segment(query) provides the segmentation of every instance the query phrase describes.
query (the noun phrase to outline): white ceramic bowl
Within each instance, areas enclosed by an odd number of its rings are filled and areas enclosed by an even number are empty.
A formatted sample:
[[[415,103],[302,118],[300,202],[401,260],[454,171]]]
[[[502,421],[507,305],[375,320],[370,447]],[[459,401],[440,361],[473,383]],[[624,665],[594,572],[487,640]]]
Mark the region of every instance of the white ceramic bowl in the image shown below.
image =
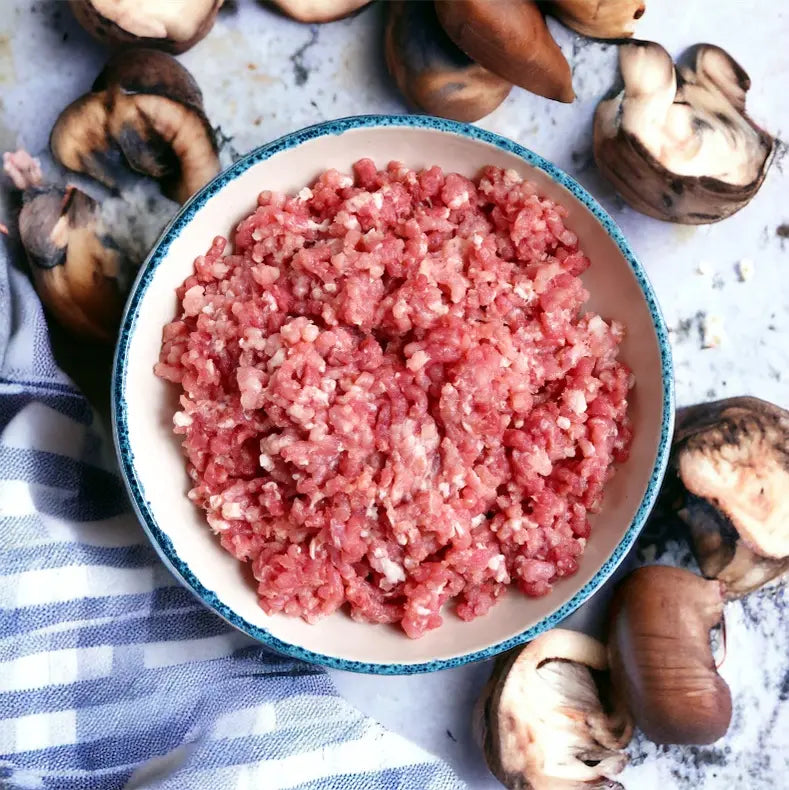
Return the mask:
[[[486,658],[529,639],[559,622],[588,598],[612,572],[634,542],[657,495],[667,460],[673,417],[673,387],[667,331],[648,279],[613,221],[585,190],[555,167],[515,143],[475,127],[422,116],[365,116],[329,122],[291,134],[252,152],[216,178],[181,209],[144,264],[130,295],[117,350],[113,378],[113,406],[116,444],[128,490],[141,521],[162,558],[189,589],[234,626],[283,653],[317,663],[363,672],[404,673],[434,670]],[[327,167],[347,170],[360,157],[371,157],[381,167],[394,158],[413,168],[434,165],[472,177],[485,164],[514,169],[570,211],[567,221],[594,264],[582,278],[591,294],[590,309],[625,323],[628,332],[620,353],[636,377],[630,408],[635,434],[631,455],[607,488],[602,511],[592,519],[593,532],[576,574],[557,583],[548,596],[533,600],[515,592],[505,595],[488,615],[466,623],[447,612],[443,626],[414,641],[395,627],[357,623],[341,612],[311,626],[296,618],[266,615],[257,603],[255,592],[237,561],[222,549],[199,511],[187,500],[188,479],[178,441],[170,428],[176,401],[173,388],[152,374],[159,352],[162,328],[176,313],[175,289],[192,271],[194,257],[205,252],[215,235],[225,235],[255,207],[257,194],[264,189],[298,190]]]

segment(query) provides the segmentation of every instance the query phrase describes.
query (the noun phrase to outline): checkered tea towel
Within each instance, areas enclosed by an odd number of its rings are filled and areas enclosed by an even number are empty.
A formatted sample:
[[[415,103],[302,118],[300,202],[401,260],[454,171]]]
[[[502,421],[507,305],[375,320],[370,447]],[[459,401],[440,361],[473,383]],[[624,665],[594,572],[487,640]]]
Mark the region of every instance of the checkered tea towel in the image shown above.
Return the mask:
[[[4,790],[133,790],[274,790],[278,788],[358,790],[455,790],[463,786],[445,764],[361,714],[340,698],[323,670],[275,655],[226,625],[175,582],[149,546],[128,505],[111,450],[86,401],[53,363],[40,304],[25,274],[9,263],[10,249],[0,241],[0,787]]]

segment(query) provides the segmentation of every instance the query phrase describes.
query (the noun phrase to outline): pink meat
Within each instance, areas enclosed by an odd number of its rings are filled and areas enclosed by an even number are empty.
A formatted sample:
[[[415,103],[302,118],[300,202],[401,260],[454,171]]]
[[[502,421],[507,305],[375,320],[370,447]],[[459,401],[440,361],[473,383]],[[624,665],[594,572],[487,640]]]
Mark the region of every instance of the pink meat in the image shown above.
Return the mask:
[[[590,265],[564,221],[567,212],[510,171],[487,167],[474,181],[433,168],[417,172],[394,162],[381,171],[369,160],[360,160],[350,176],[329,169],[295,197],[264,191],[254,211],[236,227],[231,243],[219,236],[178,291],[181,314],[165,327],[157,375],[180,385],[182,409],[174,415],[174,431],[182,436],[192,487],[189,493],[228,552],[251,566],[263,610],[301,616],[310,623],[344,606],[355,620],[398,624],[412,638],[440,625],[446,603],[464,620],[485,614],[510,584],[528,596],[544,596],[558,580],[575,572],[591,530],[587,515],[598,507],[614,462],[626,459],[631,433],[626,411],[631,374],[616,356],[624,328],[582,309],[588,295],[578,276]]]

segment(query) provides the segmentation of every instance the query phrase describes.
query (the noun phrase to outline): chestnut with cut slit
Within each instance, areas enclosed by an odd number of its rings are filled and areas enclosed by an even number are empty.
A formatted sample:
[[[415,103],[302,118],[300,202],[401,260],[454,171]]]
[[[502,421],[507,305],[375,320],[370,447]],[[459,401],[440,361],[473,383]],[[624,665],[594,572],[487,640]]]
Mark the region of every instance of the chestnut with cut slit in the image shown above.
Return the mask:
[[[568,62],[549,32],[541,10],[535,2],[503,0],[436,0],[436,8],[440,22],[454,43],[480,65],[510,82],[536,94],[570,104],[574,99],[571,71]]]
[[[385,51],[387,67],[405,98],[417,108],[431,114],[465,122],[473,122],[487,115],[500,105],[510,92],[512,85],[473,61],[454,44],[439,23],[434,4],[420,0],[391,0],[387,6],[387,19],[385,35]]]
[[[475,726],[489,769],[510,790],[612,790],[623,787],[612,779],[628,762],[623,750],[632,736],[632,722],[623,705],[614,703],[613,710],[606,710],[601,699],[601,686],[593,673],[603,673],[608,667],[605,646],[585,634],[562,629],[553,629],[541,635],[521,650],[515,650],[499,658],[475,710]]]
[[[775,150],[775,139],[755,124],[745,112],[745,98],[751,83],[746,73],[722,48],[705,44],[695,47],[693,65],[676,68],[665,48],[653,42],[634,41],[620,46],[620,66],[625,88],[613,98],[601,101],[596,111],[594,129],[594,156],[600,170],[632,208],[655,218],[685,224],[704,224],[722,220],[744,207],[754,197],[764,180]]]
[[[594,38],[610,39],[627,38],[634,34],[638,20],[642,18],[646,9],[645,0],[552,0],[544,5],[546,12],[555,17],[568,27],[582,35]]]
[[[144,46],[157,48],[175,54],[185,52],[206,36],[213,26],[218,11],[224,0],[119,0],[70,0],[70,6],[75,17],[81,26],[98,40],[112,47]]]
[[[626,701],[636,724],[650,740],[662,744],[710,744],[726,734],[731,719],[732,707],[730,689],[717,672],[710,645],[709,632],[722,621],[724,601],[722,584],[717,581],[708,581],[687,570],[664,566],[649,566],[635,570],[616,588],[609,612],[608,656],[614,688]]]
[[[92,91],[69,105],[60,115],[51,133],[50,146],[56,159],[67,168],[90,175],[111,188],[117,188],[124,180],[128,168],[157,179],[168,197],[183,203],[220,171],[215,136],[203,109],[201,92],[190,73],[171,56],[157,50],[138,49],[121,52],[110,60],[94,83]]]
[[[754,397],[738,397],[681,409],[678,413],[674,443],[673,464],[682,487],[678,513],[690,530],[694,550],[703,575],[724,582],[727,597],[736,598],[770,583],[779,582],[789,571],[789,412],[773,404]]]

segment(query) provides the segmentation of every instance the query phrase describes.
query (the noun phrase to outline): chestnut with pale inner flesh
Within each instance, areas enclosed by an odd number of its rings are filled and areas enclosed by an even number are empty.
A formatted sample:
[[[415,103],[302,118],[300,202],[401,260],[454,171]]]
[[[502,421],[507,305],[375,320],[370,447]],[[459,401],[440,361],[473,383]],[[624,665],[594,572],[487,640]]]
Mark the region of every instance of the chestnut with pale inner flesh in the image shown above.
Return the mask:
[[[324,23],[338,20],[351,14],[368,4],[372,0],[272,0],[275,6],[288,16],[297,21],[305,23]]]
[[[582,633],[561,629],[554,629],[539,636],[525,647],[499,658],[475,711],[475,725],[489,768],[504,785],[512,790],[597,790],[621,788],[612,778],[624,768],[628,759],[623,750],[632,735],[632,722],[623,705],[607,700],[609,710],[601,699],[605,683],[598,683],[598,676],[607,669],[606,649],[598,641]]]
[[[766,584],[777,582],[789,572],[789,412],[773,404],[754,397],[738,397],[682,409],[678,411],[673,454],[673,465],[682,487],[679,516],[689,527],[696,556],[703,575],[723,581],[727,598],[737,598]]]
[[[613,98],[604,100],[597,107],[594,126],[594,157],[601,172],[632,207],[655,218],[685,224],[703,224],[719,221],[744,207],[758,191],[768,171],[776,140],[755,124],[745,112],[745,97],[751,83],[746,73],[724,50],[707,44],[696,46],[692,65],[676,68],[670,55],[657,43],[636,41],[620,46],[620,66],[625,88]]]
[[[120,48],[132,45],[154,47],[176,54],[186,51],[203,38],[211,29],[223,0],[70,0],[70,7],[79,24],[93,36],[107,45]]]

